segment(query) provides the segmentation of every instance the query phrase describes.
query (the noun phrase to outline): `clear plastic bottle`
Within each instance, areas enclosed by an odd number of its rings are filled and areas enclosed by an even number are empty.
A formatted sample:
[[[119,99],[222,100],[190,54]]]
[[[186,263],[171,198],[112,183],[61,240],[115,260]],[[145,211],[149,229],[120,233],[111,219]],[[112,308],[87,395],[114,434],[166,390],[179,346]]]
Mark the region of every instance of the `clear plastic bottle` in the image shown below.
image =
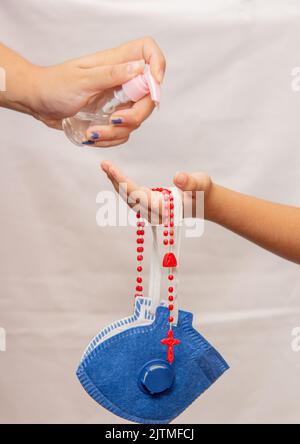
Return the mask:
[[[144,73],[127,82],[118,88],[108,90],[99,97],[95,99],[79,111],[75,116],[67,118],[63,120],[63,128],[66,135],[70,141],[79,146],[87,142],[87,131],[89,127],[96,125],[106,125],[110,123],[110,116],[118,109],[124,108],[126,104],[140,100],[141,98],[150,93],[152,99],[156,105],[160,102],[160,87],[151,74],[149,65],[146,65]]]

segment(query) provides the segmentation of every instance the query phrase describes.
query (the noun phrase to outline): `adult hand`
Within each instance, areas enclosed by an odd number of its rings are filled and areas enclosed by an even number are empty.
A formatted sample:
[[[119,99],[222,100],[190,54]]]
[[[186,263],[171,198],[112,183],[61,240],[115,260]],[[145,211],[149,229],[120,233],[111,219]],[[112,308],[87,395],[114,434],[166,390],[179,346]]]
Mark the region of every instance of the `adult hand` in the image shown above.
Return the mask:
[[[163,80],[165,69],[165,59],[161,50],[152,38],[148,37],[132,41],[115,48],[103,51],[50,67],[41,67],[30,63],[2,45],[0,47],[1,63],[7,71],[8,86],[7,91],[0,94],[0,105],[31,114],[49,126],[54,128],[61,129],[63,119],[74,115],[94,98],[107,89],[121,84],[143,72],[145,62],[150,65],[151,73],[160,84]],[[112,114],[111,120],[112,124],[89,129],[89,131],[98,131],[101,137],[93,146],[106,147],[123,143],[127,141],[131,132],[139,127],[144,120],[153,112],[154,105],[149,95],[134,104],[131,108],[117,112],[117,116]]]

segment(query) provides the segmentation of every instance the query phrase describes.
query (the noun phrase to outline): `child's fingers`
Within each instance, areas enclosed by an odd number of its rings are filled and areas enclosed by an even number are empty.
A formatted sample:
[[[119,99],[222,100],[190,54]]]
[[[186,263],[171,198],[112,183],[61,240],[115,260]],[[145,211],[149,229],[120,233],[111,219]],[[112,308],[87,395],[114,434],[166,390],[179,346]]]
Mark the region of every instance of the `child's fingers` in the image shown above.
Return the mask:
[[[196,179],[190,174],[183,172],[177,172],[174,178],[174,184],[184,191],[193,191],[197,190],[198,186],[198,183]]]
[[[120,187],[122,183],[122,181],[124,182],[125,180],[125,176],[123,179],[121,171],[116,168],[112,163],[106,160],[102,162],[101,161],[101,166],[102,170],[106,173],[108,177],[111,181],[117,193],[120,193]]]
[[[109,169],[109,173],[116,182],[120,188],[125,189],[126,189],[127,195],[127,196],[134,192],[138,190],[139,188],[135,182],[130,179],[124,174],[123,175],[122,171],[112,164],[110,164]]]
[[[157,212],[156,205],[157,207],[157,199],[153,199],[153,194],[149,188],[143,187],[139,187],[135,182],[130,179],[125,175],[115,166],[111,162],[107,161],[102,161],[101,166],[102,170],[106,173],[108,177],[111,181],[117,193],[127,202],[129,206],[134,208],[136,211],[140,210],[143,217],[149,219],[149,212],[150,208],[156,212]],[[151,208],[152,203],[155,207]]]
[[[101,167],[102,169],[106,174],[108,178],[112,183],[113,186],[118,193],[118,191],[119,189],[117,181],[113,178],[109,172],[110,162],[106,161],[102,161],[104,162],[101,162]]]
[[[122,173],[120,169],[119,169],[110,162],[108,161],[103,161],[101,164],[102,169],[104,170],[110,179],[117,193],[119,193],[124,200],[127,201],[132,207],[136,203],[136,199],[134,200],[133,198],[140,189],[137,184]]]
[[[211,181],[208,175],[204,173],[200,172],[194,173],[189,174],[184,172],[177,172],[174,178],[174,184],[183,191],[205,191],[209,186]]]
[[[105,160],[103,161],[102,161],[100,165],[102,170],[106,173],[108,174],[110,165],[112,165],[111,162],[110,162],[106,160]]]

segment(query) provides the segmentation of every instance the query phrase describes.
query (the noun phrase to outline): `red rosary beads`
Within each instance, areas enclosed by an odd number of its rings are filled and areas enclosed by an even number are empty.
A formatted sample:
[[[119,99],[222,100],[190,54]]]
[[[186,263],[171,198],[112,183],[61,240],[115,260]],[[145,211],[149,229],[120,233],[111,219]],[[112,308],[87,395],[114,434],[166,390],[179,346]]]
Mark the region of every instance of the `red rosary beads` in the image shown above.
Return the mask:
[[[136,281],[136,292],[135,297],[142,296],[143,296],[142,291],[143,293],[143,282],[142,273],[143,269],[142,264],[144,257],[143,258],[144,248],[144,238],[145,230],[144,232],[145,222],[140,220],[141,218],[141,214],[139,210],[136,214],[137,220],[137,233],[136,231],[137,237],[137,271],[138,275]]]
[[[164,255],[162,266],[169,269],[168,275],[169,285],[168,290],[169,328],[167,338],[162,339],[161,343],[167,346],[167,360],[171,365],[174,360],[174,353],[173,346],[180,344],[179,340],[174,338],[172,327],[174,320],[172,313],[174,309],[173,300],[174,302],[174,295],[173,297],[174,288],[171,284],[174,279],[174,273],[173,269],[177,267],[177,260],[175,254],[170,250],[174,248],[174,198],[170,190],[163,188],[154,188],[151,190],[163,193],[163,244],[168,250]],[[141,214],[139,210],[136,214],[137,222],[137,251],[137,269],[138,275],[136,279],[136,292],[135,297],[139,297],[143,296],[143,280],[142,275],[143,267],[142,265],[144,257],[144,246],[145,222],[141,220]]]
[[[174,279],[174,273],[173,268],[177,268],[177,260],[175,254],[170,250],[174,248],[174,198],[170,190],[163,188],[156,188],[152,191],[157,191],[163,193],[163,224],[164,228],[163,235],[163,244],[168,250],[164,255],[162,266],[169,269],[168,275],[168,279],[170,283],[168,288],[169,316],[168,320],[169,324],[169,329],[167,337],[161,340],[162,344],[167,346],[167,360],[171,365],[174,360],[174,353],[173,346],[180,344],[179,340],[174,338],[172,327],[174,320],[172,313],[174,309],[174,295],[173,297],[174,287],[170,285]]]

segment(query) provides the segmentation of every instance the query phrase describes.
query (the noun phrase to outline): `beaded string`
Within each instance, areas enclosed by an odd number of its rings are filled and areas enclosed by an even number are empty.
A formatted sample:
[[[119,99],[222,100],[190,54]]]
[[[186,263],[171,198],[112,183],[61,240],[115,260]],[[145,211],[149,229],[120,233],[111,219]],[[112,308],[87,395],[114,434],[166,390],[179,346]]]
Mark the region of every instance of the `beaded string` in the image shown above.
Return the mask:
[[[137,271],[138,275],[136,279],[136,292],[135,297],[139,297],[143,296],[143,279],[142,277],[143,267],[142,265],[144,257],[143,255],[144,251],[144,238],[145,230],[144,232],[145,222],[141,220],[141,214],[139,210],[136,214],[137,222],[136,221],[137,229],[136,233],[137,235],[137,241],[136,239],[137,245]]]
[[[174,251],[174,246],[175,242],[174,237],[174,198],[170,190],[163,188],[153,188],[152,191],[161,192],[163,196],[163,245],[166,251],[165,252],[162,265],[164,268],[168,268],[168,279],[169,283],[168,290],[168,307],[169,313],[168,322],[169,326],[167,336],[161,340],[162,344],[167,346],[167,359],[170,364],[172,364],[174,360],[174,346],[180,343],[179,339],[174,338],[173,327],[174,318],[172,314],[174,307],[174,286],[172,286],[172,282],[174,279],[174,270],[177,266],[177,260]],[[143,297],[143,282],[142,271],[143,273],[144,246],[145,222],[141,220],[141,212],[137,211],[136,215],[137,221],[136,220],[137,230],[136,232],[137,236],[136,243],[137,241],[137,265],[136,292],[135,297]]]
[[[174,334],[172,328],[174,320],[172,313],[174,309],[174,286],[172,286],[172,282],[174,279],[174,270],[177,266],[177,260],[173,250],[174,250],[174,197],[169,189],[162,188],[155,188],[151,190],[163,193],[163,224],[164,228],[163,233],[163,244],[166,249],[163,260],[163,267],[168,269],[168,278],[169,282],[168,291],[168,305],[169,315],[168,319],[169,327],[167,337],[162,339],[161,343],[167,346],[167,359],[170,364],[172,364],[174,360],[174,346],[180,343],[179,339],[174,338]]]

